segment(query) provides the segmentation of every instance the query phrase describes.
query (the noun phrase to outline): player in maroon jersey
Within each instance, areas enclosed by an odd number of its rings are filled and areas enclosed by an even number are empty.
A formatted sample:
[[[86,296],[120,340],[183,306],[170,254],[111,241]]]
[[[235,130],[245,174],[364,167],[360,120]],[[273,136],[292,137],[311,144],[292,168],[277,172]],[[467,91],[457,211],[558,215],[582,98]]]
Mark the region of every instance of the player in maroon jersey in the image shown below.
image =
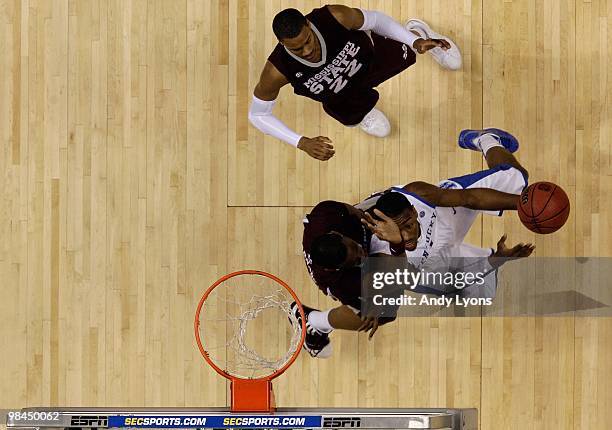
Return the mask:
[[[449,38],[436,33],[423,21],[410,19],[404,27],[382,12],[365,10],[338,5],[329,5],[314,10],[305,16],[296,9],[285,9],[276,15],[273,22],[273,30],[279,42],[267,60],[258,83],[255,88],[248,118],[254,126],[263,132],[276,137],[304,151],[316,159],[326,160],[333,156],[334,150],[329,138],[322,136],[311,138],[301,135],[290,129],[271,113],[281,87],[291,84],[296,94],[307,97],[322,103],[325,112],[346,126],[358,126],[367,133],[379,137],[387,136],[390,131],[389,121],[381,111],[375,108],[379,95],[375,87],[415,63],[417,52],[421,54],[427,52],[444,68],[454,70],[461,68],[461,55],[458,48]]]

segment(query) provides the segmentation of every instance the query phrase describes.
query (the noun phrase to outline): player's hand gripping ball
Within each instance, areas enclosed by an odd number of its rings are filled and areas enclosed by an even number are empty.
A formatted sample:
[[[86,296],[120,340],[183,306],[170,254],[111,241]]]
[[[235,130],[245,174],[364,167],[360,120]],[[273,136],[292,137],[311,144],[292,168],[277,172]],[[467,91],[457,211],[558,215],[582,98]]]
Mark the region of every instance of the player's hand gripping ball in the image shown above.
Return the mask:
[[[521,194],[518,206],[518,211],[519,217],[524,225],[530,230],[537,233],[544,234],[552,233],[558,230],[564,225],[568,218],[570,211],[570,203],[567,195],[561,187],[555,184],[548,182],[537,182],[526,188]]]

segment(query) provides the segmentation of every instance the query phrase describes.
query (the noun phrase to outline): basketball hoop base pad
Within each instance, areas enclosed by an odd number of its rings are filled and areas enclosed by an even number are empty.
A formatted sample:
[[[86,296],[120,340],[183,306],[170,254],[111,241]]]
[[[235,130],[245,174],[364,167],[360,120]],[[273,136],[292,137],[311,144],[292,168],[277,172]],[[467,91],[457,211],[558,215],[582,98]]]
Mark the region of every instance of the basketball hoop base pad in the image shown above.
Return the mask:
[[[275,408],[272,384],[271,380],[251,379],[232,379],[231,384],[231,412],[273,412]]]

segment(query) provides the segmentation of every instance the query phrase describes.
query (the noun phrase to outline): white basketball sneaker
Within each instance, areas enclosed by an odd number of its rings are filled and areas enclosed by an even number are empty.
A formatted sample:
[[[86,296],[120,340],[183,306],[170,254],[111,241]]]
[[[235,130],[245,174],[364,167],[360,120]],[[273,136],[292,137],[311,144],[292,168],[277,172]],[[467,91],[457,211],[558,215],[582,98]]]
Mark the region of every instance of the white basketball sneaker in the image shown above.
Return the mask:
[[[447,50],[437,47],[427,51],[442,67],[451,70],[457,70],[461,68],[462,62],[461,52],[455,43],[448,37],[434,32],[428,24],[421,20],[417,19],[411,19],[405,25],[406,29],[410,31],[413,30],[420,34],[423,39],[443,39],[449,42],[451,46],[451,48]]]
[[[389,135],[391,130],[390,122],[384,114],[384,113],[374,107],[362,120],[359,125],[361,129],[368,134],[378,137],[385,137]]]

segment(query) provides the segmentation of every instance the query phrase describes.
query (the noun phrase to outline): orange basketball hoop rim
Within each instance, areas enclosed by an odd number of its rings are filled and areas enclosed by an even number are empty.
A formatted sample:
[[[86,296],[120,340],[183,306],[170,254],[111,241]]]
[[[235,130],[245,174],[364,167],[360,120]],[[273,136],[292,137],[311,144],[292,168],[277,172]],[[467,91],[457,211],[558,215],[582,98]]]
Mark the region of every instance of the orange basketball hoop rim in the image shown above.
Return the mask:
[[[302,348],[306,334],[305,314],[300,300],[291,288],[281,279],[266,272],[254,270],[242,270],[227,274],[219,279],[207,289],[199,301],[196,311],[194,322],[194,331],[197,344],[201,354],[206,361],[217,373],[231,381],[231,411],[236,412],[272,412],[275,407],[271,381],[282,374],[294,363]],[[217,365],[210,357],[202,342],[200,334],[200,314],[203,306],[209,296],[214,289],[224,282],[239,275],[256,275],[271,279],[284,288],[291,296],[297,305],[301,316],[301,333],[299,342],[296,349],[285,364],[270,374],[263,377],[253,378],[243,378],[231,374]]]

